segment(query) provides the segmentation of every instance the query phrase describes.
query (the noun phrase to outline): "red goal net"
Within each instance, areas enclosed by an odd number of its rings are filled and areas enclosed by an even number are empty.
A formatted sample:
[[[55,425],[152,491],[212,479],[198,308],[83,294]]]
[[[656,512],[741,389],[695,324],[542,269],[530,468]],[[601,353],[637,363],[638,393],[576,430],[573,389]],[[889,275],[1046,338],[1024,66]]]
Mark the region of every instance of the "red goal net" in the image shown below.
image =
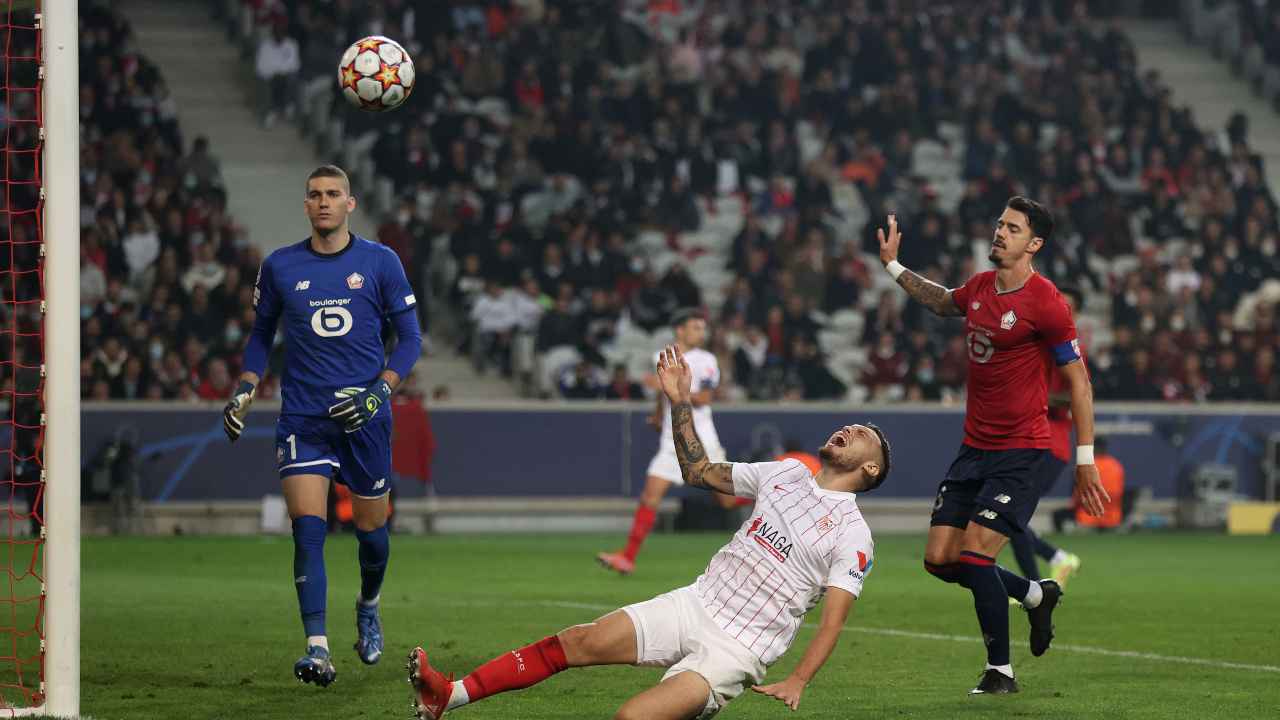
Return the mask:
[[[7,502],[7,513],[0,525],[0,715],[7,709],[41,704],[43,699],[44,609],[42,497],[43,493],[43,396],[44,386],[43,327],[44,299],[41,150],[42,146],[42,118],[39,5],[32,0],[0,0],[4,7],[4,47],[3,106],[0,110],[0,127],[3,131],[3,183],[0,211],[0,501]]]

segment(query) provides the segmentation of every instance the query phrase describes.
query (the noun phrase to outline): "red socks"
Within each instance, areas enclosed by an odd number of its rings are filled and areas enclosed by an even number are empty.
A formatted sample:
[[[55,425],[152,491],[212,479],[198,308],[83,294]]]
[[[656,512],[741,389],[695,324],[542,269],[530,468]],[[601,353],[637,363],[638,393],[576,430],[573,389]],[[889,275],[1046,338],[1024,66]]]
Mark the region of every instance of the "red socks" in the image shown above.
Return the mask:
[[[624,557],[633,562],[638,554],[640,548],[656,521],[656,511],[642,504],[637,507],[626,547],[623,553]]]
[[[528,646],[504,654],[479,667],[462,679],[471,703],[493,694],[530,687],[567,668],[566,656],[558,637],[553,635]]]

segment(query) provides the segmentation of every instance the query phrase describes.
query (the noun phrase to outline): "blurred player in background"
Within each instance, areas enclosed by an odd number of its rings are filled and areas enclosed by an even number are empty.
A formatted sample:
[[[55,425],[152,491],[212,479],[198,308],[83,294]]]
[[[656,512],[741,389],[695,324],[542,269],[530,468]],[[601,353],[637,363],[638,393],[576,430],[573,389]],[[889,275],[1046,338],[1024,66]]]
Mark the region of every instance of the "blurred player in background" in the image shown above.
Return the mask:
[[[673,439],[669,402],[660,391],[654,414],[648,419],[651,425],[661,430],[657,452],[647,469],[645,486],[642,492],[625,548],[620,552],[600,552],[596,559],[605,567],[624,575],[630,574],[634,569],[636,558],[644,541],[655,523],[659,506],[671,486],[683,483]],[[694,309],[681,309],[674,314],[672,320],[676,343],[693,371],[693,389],[691,397],[694,415],[693,420],[713,462],[722,462],[726,459],[713,422],[711,404],[713,394],[720,381],[720,372],[716,355],[701,348],[707,337],[707,321]],[[717,504],[726,509],[736,506],[732,495],[716,495]]]
[[[804,689],[830,656],[873,563],[873,540],[853,493],[873,490],[884,482],[890,471],[890,447],[878,427],[854,424],[837,429],[820,450],[822,466],[816,477],[801,462],[713,463],[700,438],[691,397],[697,372],[675,345],[659,353],[658,382],[672,405],[676,459],[687,485],[757,500],[753,516],[714,557],[696,583],[610,613],[592,623],[575,626],[487,662],[458,682],[431,667],[422,647],[410,653],[409,666],[419,719],[436,720],[449,710],[501,692],[530,687],[570,667],[623,664],[669,668],[660,683],[626,701],[614,717],[630,720],[668,720],[711,717],[747,687],[796,709]],[[826,597],[817,631],[795,669],[782,681],[760,687],[767,668],[787,651],[799,631],[804,615]]]
[[[1077,439],[1076,486],[1089,512],[1100,514],[1106,497],[1093,458],[1093,408],[1090,381],[1080,356],[1073,317],[1055,286],[1031,267],[1034,255],[1052,235],[1053,217],[1042,205],[1022,197],[1011,198],[997,221],[989,257],[996,269],[978,274],[954,291],[927,280],[903,267],[897,260],[900,238],[895,215],[888,218],[888,231],[878,230],[881,260],[899,285],[913,298],[940,316],[965,317],[969,370],[963,445],[941,484],[931,520],[924,561],[926,571],[945,581],[970,589],[989,658],[974,694],[1018,692],[1010,660],[1007,596],[1022,601],[1031,624],[1030,648],[1034,657],[1045,653],[1053,637],[1052,612],[1062,592],[1055,580],[1032,582],[996,565],[995,558],[1011,536],[1024,532],[1039,499],[1037,481],[1050,455],[1045,352],[1050,352],[1068,383]]]
[[[348,216],[357,206],[346,173],[329,164],[313,171],[307,180],[304,207],[313,231],[308,239],[272,252],[261,265],[254,293],[256,320],[244,354],[240,384],[224,411],[224,428],[232,443],[240,436],[256,387],[262,377],[278,323],[283,321],[287,352],[281,385],[282,407],[276,430],[276,460],[293,529],[295,585],[306,639],[306,653],[293,667],[297,679],[327,687],[337,676],[329,651],[325,622],[327,585],[323,553],[326,531],[327,492],[331,476],[351,490],[362,586],[356,603],[357,653],[365,664],[377,663],[384,648],[377,602],[389,555],[389,537],[386,525],[391,477],[391,411],[382,408],[420,355],[421,339],[413,295],[398,257],[387,247],[349,233]],[[385,322],[394,327],[399,339],[388,360],[381,335]]]
[[[1037,483],[1037,492],[1041,499],[1048,494],[1071,459],[1070,437],[1072,428],[1070,387],[1062,373],[1050,362],[1047,368],[1048,400],[1048,416],[1051,438],[1051,453],[1042,466]],[[1049,563],[1051,576],[1063,588],[1067,581],[1080,567],[1080,558],[1049,543],[1028,526],[1023,533],[1012,535],[1010,542],[1015,558],[1023,575],[1034,583],[1041,579],[1036,559],[1037,554]],[[1082,306],[1082,293],[1077,287],[1064,285],[1058,288],[1073,318]],[[1081,363],[1085,365],[1085,349],[1080,347]],[[1101,470],[1100,448],[1095,458]],[[1018,599],[1010,598],[1010,604],[1020,603]],[[1100,444],[1095,437],[1095,446]]]

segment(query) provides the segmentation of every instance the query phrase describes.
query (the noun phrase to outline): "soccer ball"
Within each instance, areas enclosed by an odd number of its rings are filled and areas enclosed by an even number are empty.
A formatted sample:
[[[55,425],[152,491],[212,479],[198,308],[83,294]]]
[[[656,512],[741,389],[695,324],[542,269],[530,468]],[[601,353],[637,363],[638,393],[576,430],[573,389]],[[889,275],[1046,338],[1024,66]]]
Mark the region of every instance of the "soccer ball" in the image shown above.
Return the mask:
[[[347,49],[341,59],[338,72],[339,85],[344,96],[353,106],[365,111],[380,112],[393,109],[401,105],[411,93],[415,78],[415,69],[412,59],[400,44],[384,36],[370,36],[356,42]]]

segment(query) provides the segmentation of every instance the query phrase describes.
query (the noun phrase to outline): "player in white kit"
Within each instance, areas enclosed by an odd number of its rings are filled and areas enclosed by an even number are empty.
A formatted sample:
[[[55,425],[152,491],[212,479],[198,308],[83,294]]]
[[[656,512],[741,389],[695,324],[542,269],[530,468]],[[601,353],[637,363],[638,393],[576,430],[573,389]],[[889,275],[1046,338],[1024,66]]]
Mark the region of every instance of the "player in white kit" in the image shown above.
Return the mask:
[[[630,574],[634,569],[636,558],[643,543],[656,521],[658,507],[672,485],[684,485],[674,445],[669,402],[663,393],[659,392],[655,412],[649,419],[650,425],[661,428],[657,451],[646,470],[646,482],[639,501],[625,548],[618,552],[600,552],[596,559],[605,567],[624,575]],[[701,348],[707,337],[707,322],[697,310],[683,309],[673,314],[672,323],[677,346],[684,355],[692,374],[691,404],[694,426],[712,462],[724,462],[725,455],[714,426],[711,405],[712,396],[720,381],[720,370],[715,355]],[[717,503],[726,510],[736,505],[736,498],[725,495],[716,495]],[[656,365],[659,353],[653,358]]]
[[[882,433],[874,425],[851,425],[837,429],[819,451],[822,467],[816,477],[798,460],[758,463],[711,463],[692,420],[692,368],[673,345],[662,352],[657,370],[664,393],[672,400],[675,449],[686,484],[756,500],[753,515],[713,557],[705,572],[692,584],[610,613],[592,623],[574,626],[491,660],[457,682],[432,667],[420,646],[410,654],[409,667],[418,718],[436,720],[450,710],[500,692],[529,687],[569,667],[626,664],[669,668],[660,683],[628,699],[614,717],[629,720],[670,720],[711,717],[747,687],[797,708],[803,690],[831,654],[873,562],[872,535],[858,508],[854,493],[877,488],[890,470],[890,448]],[[819,627],[798,665],[784,680],[761,687],[767,668],[791,647],[805,614],[825,598]]]

